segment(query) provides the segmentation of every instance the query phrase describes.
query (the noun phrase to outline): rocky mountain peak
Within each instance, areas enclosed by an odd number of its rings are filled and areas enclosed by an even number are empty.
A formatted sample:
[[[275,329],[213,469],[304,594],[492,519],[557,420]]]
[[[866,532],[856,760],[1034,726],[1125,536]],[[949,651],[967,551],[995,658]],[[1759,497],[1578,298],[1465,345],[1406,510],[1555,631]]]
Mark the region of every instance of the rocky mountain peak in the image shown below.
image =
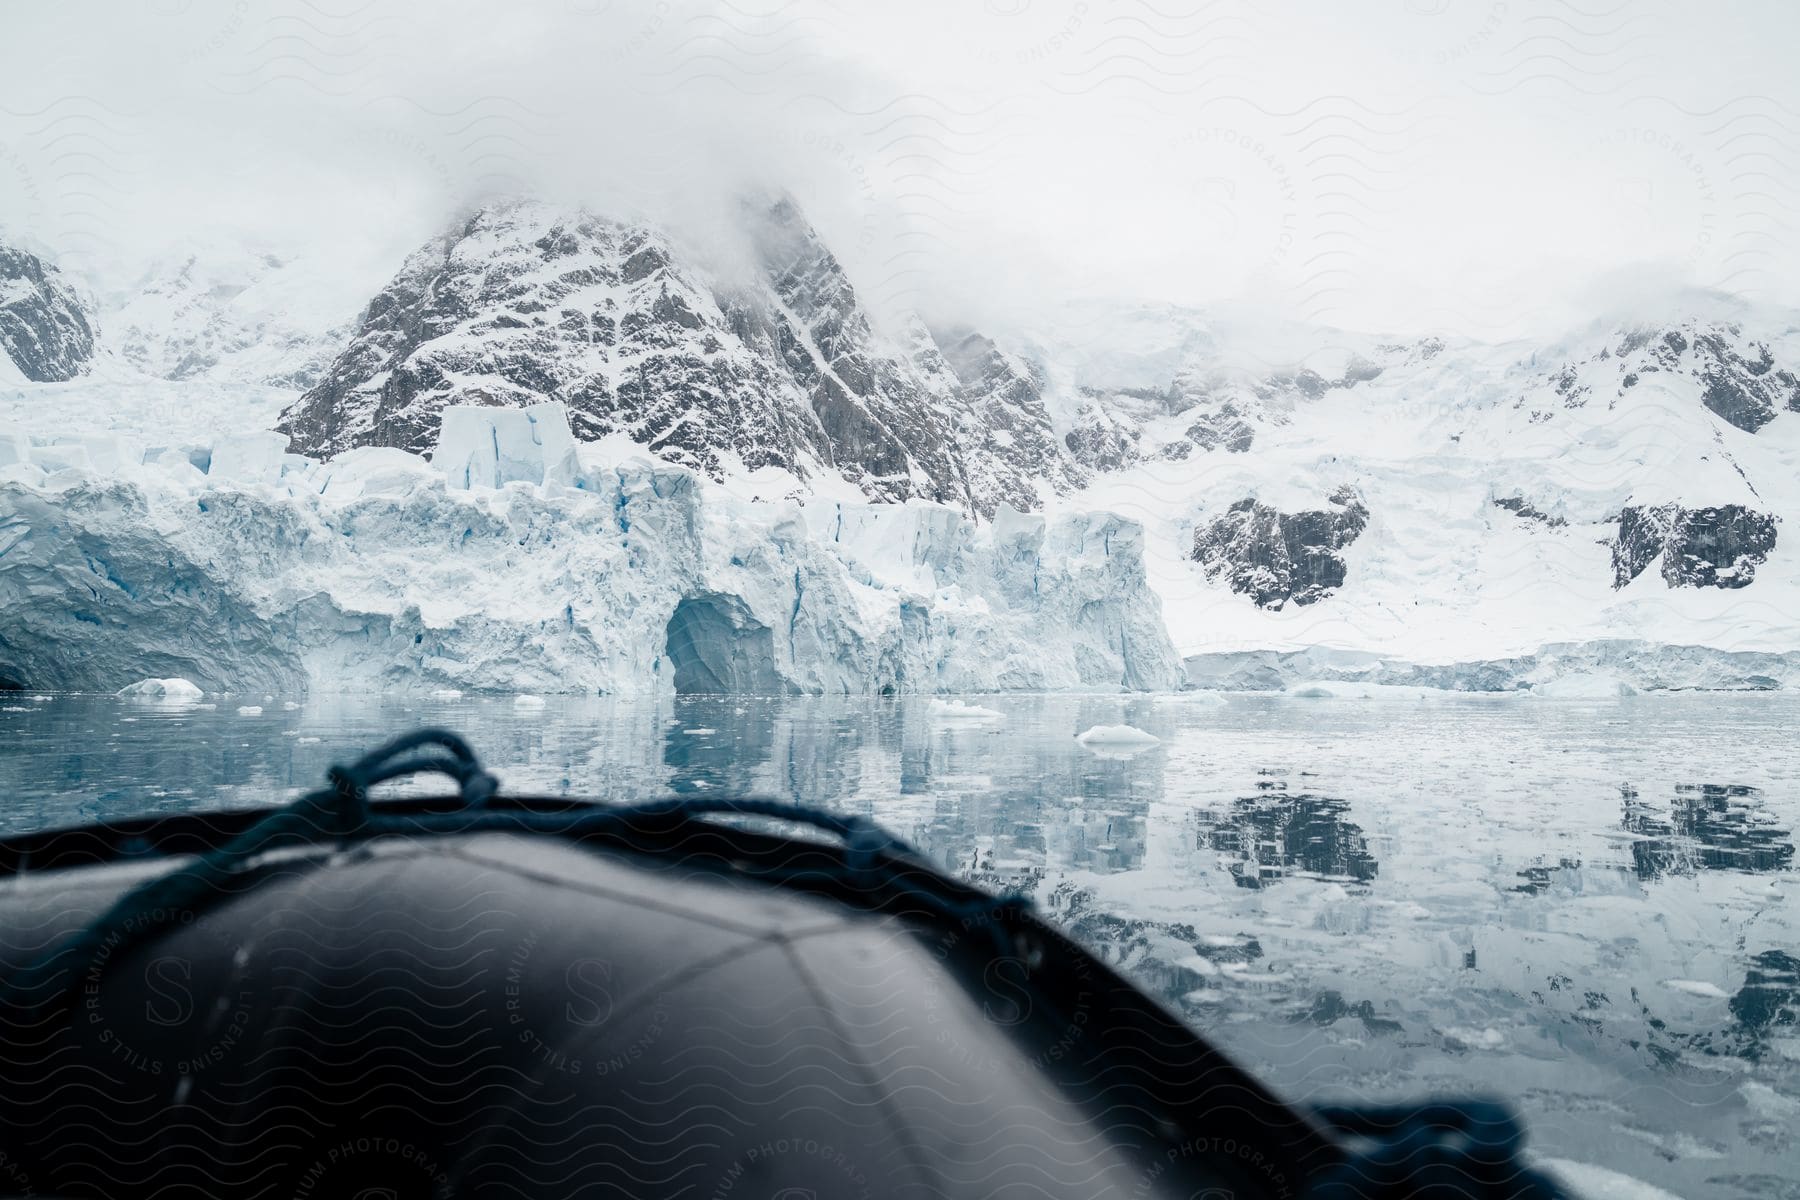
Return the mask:
[[[415,253],[366,309],[350,342],[320,381],[285,412],[282,425],[300,452],[328,456],[358,445],[384,445],[428,453],[445,405],[565,402],[574,434],[586,440],[621,432],[665,457],[717,477],[734,468],[780,468],[804,479],[835,472],[878,499],[927,498],[989,515],[1003,502],[1024,510],[1039,506],[1039,479],[1055,489],[1078,479],[1058,449],[1037,387],[1012,363],[978,362],[978,378],[966,381],[919,325],[892,342],[879,334],[842,266],[792,201],[784,197],[749,221],[755,264],[751,273],[721,270],[656,227],[529,202],[485,209]]]
[[[1748,333],[1738,320],[1691,316],[1654,324],[1636,323],[1614,331],[1599,349],[1564,362],[1544,379],[1561,408],[1576,408],[1598,403],[1612,408],[1636,387],[1659,387],[1696,390],[1701,403],[1724,421],[1746,432],[1757,433],[1782,411],[1800,411],[1800,363],[1776,352],[1767,339]]]
[[[54,265],[29,252],[0,245],[0,350],[26,379],[36,382],[61,382],[74,378],[88,370],[95,351],[95,326],[88,305]]]

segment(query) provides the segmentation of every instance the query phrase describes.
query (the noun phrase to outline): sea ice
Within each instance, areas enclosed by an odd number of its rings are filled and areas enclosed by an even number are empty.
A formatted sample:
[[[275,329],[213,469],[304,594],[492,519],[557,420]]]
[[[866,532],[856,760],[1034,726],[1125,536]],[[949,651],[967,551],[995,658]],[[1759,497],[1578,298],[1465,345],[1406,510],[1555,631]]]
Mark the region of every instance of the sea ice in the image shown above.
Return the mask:
[[[1159,744],[1161,739],[1145,731],[1128,724],[1094,726],[1078,735],[1076,740],[1086,746],[1120,747],[1137,746],[1146,747]]]
[[[981,721],[1004,720],[1004,714],[997,710],[956,700],[933,699],[929,706],[930,713],[936,719],[950,721]]]
[[[171,677],[167,678],[147,678],[119,689],[117,693],[120,697],[177,700],[197,700],[204,694],[201,688],[185,678]]]
[[[1684,979],[1669,979],[1663,981],[1664,985],[1674,990],[1698,997],[1710,999],[1729,999],[1729,994],[1716,985],[1707,981]]]

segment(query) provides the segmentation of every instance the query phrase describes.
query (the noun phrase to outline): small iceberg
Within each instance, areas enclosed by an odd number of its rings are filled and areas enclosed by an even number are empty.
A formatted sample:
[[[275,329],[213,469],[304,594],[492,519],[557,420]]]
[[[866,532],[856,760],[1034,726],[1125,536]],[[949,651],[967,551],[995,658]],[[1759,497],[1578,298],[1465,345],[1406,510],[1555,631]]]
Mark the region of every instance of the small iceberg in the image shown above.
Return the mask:
[[[952,721],[981,721],[1004,720],[1004,714],[996,710],[955,700],[931,699],[929,706],[929,712],[934,719]]]
[[[464,694],[460,689],[438,689],[430,693],[431,699],[442,701],[451,701],[461,699]]]
[[[196,701],[204,695],[202,689],[187,679],[178,677],[164,678],[147,678],[120,689],[116,694],[121,697],[174,701]]]
[[[546,700],[541,696],[527,693],[514,696],[513,704],[515,709],[528,710],[543,709],[546,705]]]
[[[264,711],[262,706],[258,705],[244,705],[238,707],[236,711],[241,716],[250,716],[261,715]]]
[[[1730,998],[1727,993],[1717,985],[1707,981],[1683,979],[1667,979],[1662,982],[1665,987],[1701,998],[1722,1000]]]
[[[1101,725],[1092,727],[1077,736],[1076,740],[1084,746],[1113,750],[1132,747],[1145,748],[1159,744],[1161,739],[1132,725]]]

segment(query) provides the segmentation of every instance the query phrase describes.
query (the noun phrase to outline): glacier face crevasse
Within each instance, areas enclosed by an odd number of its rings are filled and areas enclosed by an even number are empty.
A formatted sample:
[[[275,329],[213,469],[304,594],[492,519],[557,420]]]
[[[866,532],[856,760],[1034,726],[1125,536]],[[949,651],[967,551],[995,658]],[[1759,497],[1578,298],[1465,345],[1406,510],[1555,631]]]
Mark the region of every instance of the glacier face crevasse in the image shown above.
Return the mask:
[[[498,488],[450,489],[431,465],[376,460],[349,472],[342,463],[306,464],[268,485],[137,466],[114,472],[0,470],[0,654],[0,674],[32,687],[109,691],[146,676],[186,676],[210,692],[443,688],[617,693],[657,689],[806,693],[1177,687],[1180,667],[1145,575],[1137,526],[1110,515],[1003,518],[981,527],[935,504],[750,504],[723,494],[684,469],[643,459],[605,460],[585,449],[577,487],[514,482]],[[817,533],[824,528],[859,531],[847,540]]]

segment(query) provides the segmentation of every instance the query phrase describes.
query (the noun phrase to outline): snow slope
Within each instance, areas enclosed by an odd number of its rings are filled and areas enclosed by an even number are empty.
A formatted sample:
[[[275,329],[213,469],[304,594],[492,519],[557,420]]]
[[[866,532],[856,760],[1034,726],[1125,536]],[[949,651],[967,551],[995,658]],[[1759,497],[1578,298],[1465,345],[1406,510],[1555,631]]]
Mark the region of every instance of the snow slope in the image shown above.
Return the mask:
[[[1593,660],[1624,659],[1634,677],[1657,676],[1654,659],[1686,656],[1698,682],[1728,654],[1778,656],[1800,648],[1800,549],[1791,523],[1800,515],[1800,416],[1788,398],[1800,343],[1788,314],[1719,313],[1717,299],[1694,298],[1690,312],[1657,328],[1598,326],[1557,346],[1360,346],[1363,379],[1317,371],[1305,389],[1283,388],[1306,364],[1213,391],[1246,412],[1253,445],[1244,451],[1148,448],[1187,416],[1179,386],[1157,396],[1155,417],[1138,417],[1139,454],[1066,503],[1104,507],[1143,521],[1152,581],[1163,598],[1173,637],[1198,681],[1233,672],[1230,656],[1260,654],[1273,686],[1317,676],[1317,669],[1280,667],[1281,655],[1338,653],[1351,676],[1382,669],[1389,682],[1417,682],[1394,673],[1393,664],[1462,665],[1471,680],[1478,664],[1534,656],[1545,646],[1590,647]],[[1267,576],[1287,555],[1272,521],[1270,540],[1228,536],[1246,500],[1316,530],[1307,547],[1341,566],[1336,587],[1314,588],[1319,561],[1294,565],[1291,581]],[[1632,514],[1680,514],[1683,526],[1660,541],[1634,527]],[[1330,521],[1348,496],[1367,518]],[[1119,408],[1104,388],[1081,384],[1092,401]],[[1709,342],[1736,360],[1722,367]],[[1759,404],[1758,389],[1784,405]]]
[[[1139,555],[1191,684],[1279,688],[1310,681],[1513,690],[1567,674],[1607,674],[1635,687],[1800,687],[1800,567],[1793,522],[1800,509],[1800,317],[1708,294],[1673,297],[1654,318],[1602,319],[1553,343],[1486,345],[1428,337],[1397,341],[1322,329],[1247,324],[1165,305],[1086,302],[1046,308],[1016,328],[978,330],[914,319],[885,330],[864,310],[844,269],[789,200],[745,206],[741,256],[694,248],[648,221],[521,203],[486,208],[418,251],[356,313],[322,257],[278,258],[217,247],[118,287],[91,280],[31,300],[33,338],[65,326],[97,329],[93,354],[64,382],[33,382],[12,358],[0,363],[0,461],[36,455],[44,465],[102,469],[148,458],[183,485],[286,481],[261,433],[280,425],[307,454],[357,457],[335,494],[380,496],[415,475],[447,408],[563,403],[584,464],[642,454],[696,471],[710,504],[761,515],[796,502],[807,537],[850,572],[881,561],[884,582],[932,595],[964,514],[995,547],[1016,535],[1014,510],[1049,513],[1051,530],[1129,517],[1114,533]],[[896,526],[859,514],[868,499],[940,501]],[[884,543],[901,528],[924,559],[894,559]],[[464,481],[501,470],[487,452],[465,458]],[[808,688],[839,685],[801,672],[780,678]],[[0,633],[22,618],[0,609]],[[1087,677],[1056,666],[1044,678]]]

